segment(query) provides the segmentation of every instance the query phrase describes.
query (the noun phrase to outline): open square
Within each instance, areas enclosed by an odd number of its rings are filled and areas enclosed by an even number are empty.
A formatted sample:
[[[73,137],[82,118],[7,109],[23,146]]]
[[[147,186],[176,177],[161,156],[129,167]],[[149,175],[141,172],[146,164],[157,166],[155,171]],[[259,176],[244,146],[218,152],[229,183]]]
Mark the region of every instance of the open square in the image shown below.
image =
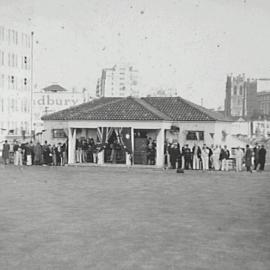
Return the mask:
[[[189,171],[179,175],[172,171],[145,169],[82,167],[25,167],[21,169],[11,166],[1,166],[0,182],[0,269],[41,270],[58,269],[156,269],[235,269],[266,270],[270,269],[270,181],[269,172],[251,174],[244,172],[238,174],[234,172],[201,172]]]

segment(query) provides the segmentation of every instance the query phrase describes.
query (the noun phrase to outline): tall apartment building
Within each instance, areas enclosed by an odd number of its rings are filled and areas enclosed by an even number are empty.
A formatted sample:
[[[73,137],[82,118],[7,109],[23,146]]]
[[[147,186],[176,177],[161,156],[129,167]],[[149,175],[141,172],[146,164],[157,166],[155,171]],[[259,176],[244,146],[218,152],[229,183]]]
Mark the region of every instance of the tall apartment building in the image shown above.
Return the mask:
[[[233,117],[242,117],[249,118],[253,116],[258,110],[257,91],[257,80],[252,79],[246,79],[244,73],[243,75],[239,75],[235,77],[231,76],[227,76],[226,87],[225,110],[225,115]]]
[[[138,70],[131,65],[125,64],[119,64],[121,65],[116,65],[111,68],[107,68],[102,70],[101,78],[98,79],[96,90],[96,97],[122,97],[133,96],[137,97],[140,96],[139,87],[138,80],[139,82],[139,74]]]
[[[25,33],[21,33],[13,29],[5,28],[4,26],[0,26],[0,141],[3,140],[6,135],[12,135],[16,136],[29,135],[30,132],[31,88],[31,35]]]

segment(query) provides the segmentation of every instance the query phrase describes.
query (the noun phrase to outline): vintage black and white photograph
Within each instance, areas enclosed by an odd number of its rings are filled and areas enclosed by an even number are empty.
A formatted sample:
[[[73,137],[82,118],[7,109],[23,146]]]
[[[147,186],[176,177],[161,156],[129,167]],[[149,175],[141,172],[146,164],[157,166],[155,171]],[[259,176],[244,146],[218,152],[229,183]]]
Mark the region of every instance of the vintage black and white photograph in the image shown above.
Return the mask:
[[[0,270],[215,270],[270,270],[270,0],[0,0]]]

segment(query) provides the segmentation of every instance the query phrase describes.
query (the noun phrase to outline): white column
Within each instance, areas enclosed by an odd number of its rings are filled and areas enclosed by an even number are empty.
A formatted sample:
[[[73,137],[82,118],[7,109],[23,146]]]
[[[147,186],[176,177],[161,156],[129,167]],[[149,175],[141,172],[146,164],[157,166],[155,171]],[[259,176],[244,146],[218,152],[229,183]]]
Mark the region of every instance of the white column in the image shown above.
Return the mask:
[[[132,154],[131,152],[132,157],[132,161],[131,165],[134,165],[134,129],[135,128],[131,127],[131,148]]]
[[[104,152],[106,151],[103,150],[99,152],[98,153],[97,155],[98,159],[97,164],[101,165],[104,164]]]
[[[164,167],[164,146],[165,132],[163,128],[158,131],[157,139],[156,156],[156,166],[159,167]]]
[[[127,166],[131,166],[130,154],[127,152],[126,153],[126,164]]]
[[[68,164],[76,163],[75,162],[75,153],[76,137],[76,131],[75,127],[73,130],[73,128],[69,128],[69,132],[68,139],[69,137],[68,146]]]

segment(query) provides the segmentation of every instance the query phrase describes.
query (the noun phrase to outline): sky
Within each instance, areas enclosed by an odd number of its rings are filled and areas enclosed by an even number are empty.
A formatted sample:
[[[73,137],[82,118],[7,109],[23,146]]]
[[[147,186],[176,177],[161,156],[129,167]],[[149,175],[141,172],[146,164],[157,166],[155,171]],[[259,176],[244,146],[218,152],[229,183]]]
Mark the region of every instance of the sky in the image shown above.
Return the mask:
[[[107,68],[119,63],[130,63],[137,67],[140,73],[141,87],[141,92],[146,93],[153,88],[177,88],[180,96],[210,108],[216,108],[224,105],[226,76],[232,73],[236,75],[245,73],[248,78],[270,78],[270,0],[61,0],[0,0],[0,25],[9,26],[21,31],[29,32],[34,31],[34,79],[40,88],[47,86],[52,83],[58,83],[68,89],[75,87],[79,89],[86,88],[94,94],[97,80],[103,68]]]

